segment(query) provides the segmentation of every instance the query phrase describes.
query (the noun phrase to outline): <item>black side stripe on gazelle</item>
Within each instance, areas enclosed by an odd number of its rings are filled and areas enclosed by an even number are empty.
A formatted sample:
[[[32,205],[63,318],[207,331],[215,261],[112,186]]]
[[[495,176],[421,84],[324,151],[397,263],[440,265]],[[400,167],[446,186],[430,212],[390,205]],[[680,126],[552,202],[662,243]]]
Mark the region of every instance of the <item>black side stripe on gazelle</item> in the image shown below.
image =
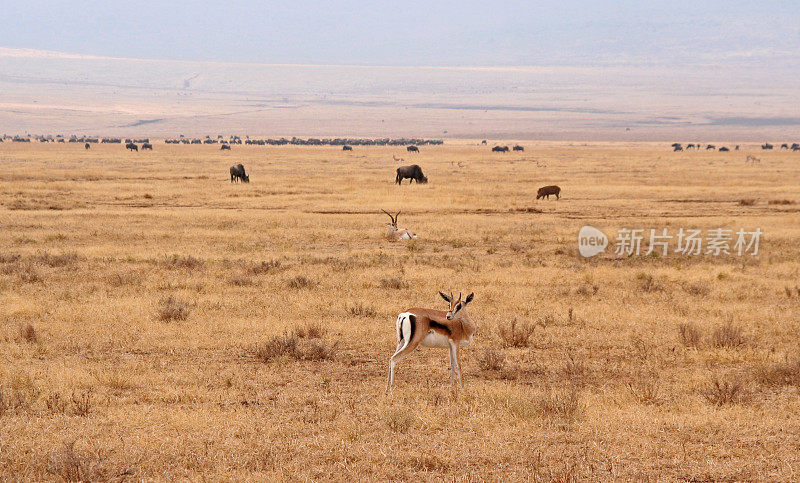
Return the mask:
[[[416,319],[415,315],[411,314],[409,316],[410,328],[410,332],[408,340],[409,344],[413,339],[415,330],[416,323]]]
[[[433,320],[430,320],[429,324],[432,329],[438,329],[449,335],[451,333],[450,328]]]

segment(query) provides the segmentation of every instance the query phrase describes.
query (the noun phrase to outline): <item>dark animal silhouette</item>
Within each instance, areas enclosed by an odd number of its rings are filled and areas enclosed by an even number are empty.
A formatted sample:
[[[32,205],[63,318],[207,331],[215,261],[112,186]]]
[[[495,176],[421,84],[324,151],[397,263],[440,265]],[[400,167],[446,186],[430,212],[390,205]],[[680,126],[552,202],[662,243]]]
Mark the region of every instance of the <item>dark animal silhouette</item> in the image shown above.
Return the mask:
[[[249,183],[249,175],[246,174],[244,166],[242,164],[238,164],[230,167],[231,182],[240,181],[245,183]]]
[[[415,165],[403,166],[397,168],[396,173],[396,184],[402,184],[402,180],[406,178],[410,178],[410,183],[416,180],[418,184],[421,183],[428,183],[428,178],[424,176],[424,175],[419,165],[413,164]]]
[[[719,148],[718,152],[728,152],[729,150],[729,148],[722,146],[724,147]]]
[[[789,148],[788,144],[785,143],[780,146],[780,149],[789,149]]]
[[[548,200],[551,194],[556,196],[556,200],[560,199],[560,195],[561,187],[554,185],[549,185],[551,186],[546,186],[539,188],[536,199],[547,197]]]
[[[130,150],[139,152],[138,151],[138,147],[136,144],[132,143],[128,143],[125,147]]]
[[[706,148],[706,150],[715,150],[716,148],[716,146],[714,145],[707,145]]]
[[[695,148],[695,144],[688,144],[686,147],[687,151],[689,149],[691,149]]]
[[[680,147],[682,147],[681,143],[676,143],[678,142],[671,144],[671,147],[675,148]]]
[[[736,145],[735,148],[736,151],[738,151],[740,147],[739,145]]]
[[[222,144],[220,150],[231,150],[231,149],[230,145],[224,144]]]
[[[408,152],[419,152],[419,150],[417,146],[407,146],[407,148],[406,148]]]
[[[484,145],[488,144],[487,143],[487,140],[482,140],[481,144]]]
[[[796,143],[793,143],[790,148],[792,151],[796,151],[800,150],[800,144]]]
[[[492,148],[493,153],[494,152],[504,152],[504,153],[509,151],[509,148],[506,146],[496,146]]]
[[[678,151],[683,151],[683,150],[682,146],[678,145],[677,146],[673,146],[673,151],[677,152]]]
[[[353,151],[353,149],[352,147],[348,145],[344,145],[342,148],[343,151]]]
[[[92,146],[88,143],[85,143],[85,146],[84,146],[86,150],[90,149],[91,147]]]
[[[761,146],[762,150],[772,150],[774,146],[768,143],[765,143],[765,144]]]
[[[513,151],[524,151],[524,147],[519,145],[515,145],[513,148]]]
[[[153,148],[152,144],[148,143],[144,143],[141,149],[144,150],[153,150]]]

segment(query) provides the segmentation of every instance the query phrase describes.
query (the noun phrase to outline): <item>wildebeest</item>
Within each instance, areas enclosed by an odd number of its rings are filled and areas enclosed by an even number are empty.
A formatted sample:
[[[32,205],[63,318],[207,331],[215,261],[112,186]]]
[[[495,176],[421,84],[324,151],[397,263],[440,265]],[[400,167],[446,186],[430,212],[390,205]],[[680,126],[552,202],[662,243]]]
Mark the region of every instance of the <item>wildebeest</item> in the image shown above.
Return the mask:
[[[539,188],[536,199],[547,197],[548,200],[551,194],[556,196],[557,200],[560,198],[560,193],[561,187],[554,185],[549,185],[551,186],[546,186]]]
[[[231,149],[230,145],[226,144],[222,144],[220,150],[229,150]]]
[[[513,151],[524,151],[524,147],[519,145],[515,145],[514,147],[513,145]]]
[[[737,146],[736,144],[735,149],[737,152],[740,148],[740,146],[738,145]]]
[[[765,143],[765,144],[761,146],[762,150],[772,150],[774,146],[768,143]]]
[[[244,166],[241,163],[230,167],[231,182],[239,181],[239,180],[245,183],[249,183],[249,175],[246,174]]]
[[[136,144],[132,143],[127,143],[125,147],[130,150],[139,152],[138,151],[138,147]]]
[[[706,146],[706,150],[715,150],[716,148],[716,146],[714,145],[710,145],[710,144]]]
[[[688,149],[692,149],[695,148],[695,144],[691,144],[691,143],[686,146],[687,151]]]
[[[152,144],[148,143],[143,143],[142,146],[142,150],[153,150],[153,148]]]
[[[419,152],[419,150],[417,146],[407,146],[407,148],[406,148],[408,152]]]
[[[683,151],[683,149],[681,145],[676,145],[672,147],[675,152],[679,151]]]
[[[789,149],[789,145],[785,143],[783,144],[781,144],[780,149]]]
[[[352,146],[346,145],[345,144],[342,148],[343,151],[351,151],[353,150]]]
[[[509,151],[509,148],[506,146],[495,146],[492,148],[492,152],[504,152],[504,153]]]
[[[90,149],[91,147],[92,146],[88,143],[85,143],[85,146],[84,146],[86,150]]]
[[[793,143],[790,148],[792,151],[796,151],[800,150],[800,144],[796,143]]]
[[[487,140],[482,140],[481,144],[484,145],[488,144],[487,143]]]
[[[729,150],[729,148],[722,146],[724,147],[719,148],[718,152],[728,152]]]
[[[415,165],[403,166],[397,168],[396,173],[396,184],[402,184],[402,180],[406,178],[410,178],[410,185],[415,179],[419,185],[419,183],[428,183],[428,178],[424,176],[424,175],[419,165],[413,164]]]

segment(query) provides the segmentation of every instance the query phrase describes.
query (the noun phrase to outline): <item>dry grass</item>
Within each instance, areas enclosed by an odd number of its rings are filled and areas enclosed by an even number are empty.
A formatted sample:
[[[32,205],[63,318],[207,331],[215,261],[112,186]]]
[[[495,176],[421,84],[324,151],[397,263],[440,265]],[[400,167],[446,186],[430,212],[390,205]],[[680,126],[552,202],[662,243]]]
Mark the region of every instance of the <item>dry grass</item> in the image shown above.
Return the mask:
[[[136,163],[113,147],[0,143],[0,298],[0,433],[0,480],[224,480],[228,481],[387,480],[595,481],[618,480],[788,481],[796,479],[800,462],[795,449],[800,433],[797,325],[800,227],[794,205],[767,205],[767,200],[795,199],[800,167],[795,153],[769,152],[760,165],[721,164],[714,152],[673,153],[661,144],[525,142],[526,152],[492,156],[476,140],[423,149],[414,159],[431,179],[427,185],[394,186],[393,148],[358,148],[350,154],[323,147],[236,147],[235,154],[253,175],[250,185],[233,185],[226,178],[231,156],[205,146],[166,146],[160,143]],[[612,243],[602,255],[584,260],[576,251],[575,234],[588,223],[613,238],[620,228],[755,229],[764,230],[759,256],[616,256]],[[387,362],[396,345],[395,317],[411,307],[447,308],[439,291],[476,292],[468,310],[479,327],[472,344],[459,350],[465,391],[451,389],[446,351],[420,348],[398,364],[393,394],[385,396]],[[413,243],[387,243],[380,208],[402,209],[401,221],[420,235]],[[560,184],[564,195],[559,202],[534,200],[537,184]],[[756,205],[739,206],[743,178],[758,196]]]

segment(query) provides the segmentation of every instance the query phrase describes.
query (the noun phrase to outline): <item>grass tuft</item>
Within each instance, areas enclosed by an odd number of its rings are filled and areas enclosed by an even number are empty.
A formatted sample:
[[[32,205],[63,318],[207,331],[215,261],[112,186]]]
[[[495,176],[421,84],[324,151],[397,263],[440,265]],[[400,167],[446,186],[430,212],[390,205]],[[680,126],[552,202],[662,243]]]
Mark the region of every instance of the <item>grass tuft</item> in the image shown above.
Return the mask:
[[[172,296],[168,296],[160,301],[158,309],[158,319],[165,322],[172,321],[179,321],[186,320],[190,313],[189,305],[187,303]]]
[[[498,332],[501,342],[504,347],[528,347],[531,342],[530,340],[534,333],[536,326],[530,323],[524,323],[518,324],[515,316],[508,325],[500,325],[498,328]]]

